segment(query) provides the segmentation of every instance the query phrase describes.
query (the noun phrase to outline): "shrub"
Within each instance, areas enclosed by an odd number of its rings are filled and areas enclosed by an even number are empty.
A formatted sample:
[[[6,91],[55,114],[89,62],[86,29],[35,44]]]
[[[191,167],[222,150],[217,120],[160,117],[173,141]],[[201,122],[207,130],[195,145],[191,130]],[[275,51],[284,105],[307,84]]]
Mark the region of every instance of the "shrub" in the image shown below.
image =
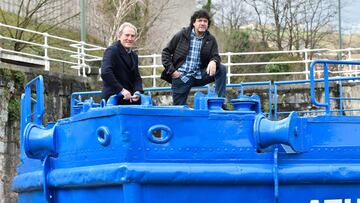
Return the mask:
[[[270,73],[283,72],[287,72],[291,70],[296,70],[298,65],[296,64],[284,63],[286,64],[269,64],[265,66],[266,71]],[[302,60],[301,58],[297,56],[285,55],[280,55],[282,56],[277,56],[272,58],[270,61],[271,62],[292,61],[297,61]]]

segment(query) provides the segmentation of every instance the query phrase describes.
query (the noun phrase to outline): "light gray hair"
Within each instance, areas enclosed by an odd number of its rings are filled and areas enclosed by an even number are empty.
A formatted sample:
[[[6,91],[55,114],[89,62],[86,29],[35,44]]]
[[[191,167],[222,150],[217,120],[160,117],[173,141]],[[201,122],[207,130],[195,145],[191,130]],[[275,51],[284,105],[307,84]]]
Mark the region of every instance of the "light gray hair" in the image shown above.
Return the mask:
[[[118,37],[120,37],[126,27],[129,27],[132,28],[135,32],[136,37],[138,33],[137,32],[137,28],[132,24],[128,22],[123,22],[125,23],[121,24],[118,30]]]

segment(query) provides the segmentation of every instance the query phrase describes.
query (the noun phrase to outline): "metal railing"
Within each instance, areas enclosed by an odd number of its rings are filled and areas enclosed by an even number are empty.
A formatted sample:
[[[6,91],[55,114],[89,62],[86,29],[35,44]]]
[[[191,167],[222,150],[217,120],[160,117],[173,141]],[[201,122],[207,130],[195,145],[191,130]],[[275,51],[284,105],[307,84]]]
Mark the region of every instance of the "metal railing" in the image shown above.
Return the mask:
[[[269,81],[249,82],[244,82],[237,84],[230,84],[226,85],[227,89],[237,89],[240,96],[245,95],[245,87],[264,87],[261,91],[265,93],[266,95],[261,102],[267,106],[262,109],[269,119],[277,120],[295,111],[305,116],[324,115],[330,115],[335,112],[339,115],[343,115],[347,112],[360,112],[360,108],[352,108],[346,109],[342,106],[344,101],[360,101],[360,98],[350,97],[344,97],[343,92],[343,81],[357,81],[357,84],[360,84],[360,77],[343,77],[341,78],[336,78],[305,80],[283,81],[277,81],[273,82]],[[306,92],[311,95],[308,101],[304,100],[303,102],[307,102],[310,107],[315,107],[317,108],[301,109],[292,109],[290,112],[283,109],[279,109],[279,103],[278,98],[280,93],[279,86],[304,85],[314,86],[315,83],[327,83],[324,87],[324,99],[326,102],[321,106],[317,100],[314,104],[315,98],[314,93]],[[74,115],[74,110],[78,103],[90,98],[97,95],[101,95],[101,91],[92,91],[88,92],[76,92],[71,95],[71,100],[70,104],[71,108],[71,116]],[[325,86],[329,87],[329,82],[336,83],[338,86],[339,93],[338,97],[330,97],[329,91]],[[144,90],[150,95],[155,92],[160,92],[171,91],[171,87],[157,87],[153,88],[145,88]],[[330,109],[330,100],[339,101],[339,108]],[[193,90],[198,89],[209,89],[208,85],[199,87],[194,87]],[[326,109],[322,109],[323,106]]]
[[[346,99],[357,100],[359,99],[351,98],[346,98],[344,99],[342,96],[342,90],[340,90],[340,97],[330,97],[329,84],[329,80],[333,79],[329,77],[329,65],[360,65],[360,62],[346,61],[324,60],[318,60],[320,61],[316,61],[312,62],[310,70],[310,88],[311,100],[314,105],[322,107],[325,107],[325,111],[327,115],[331,115],[330,101],[331,99],[338,100],[339,100],[341,105],[341,102]],[[314,73],[315,65],[319,64],[323,65],[324,79],[323,78],[324,84],[324,88],[325,102],[323,103],[318,102],[315,96],[315,78]],[[340,81],[346,80],[359,80],[360,78],[360,77],[354,77],[350,78],[336,78],[332,80],[336,80],[340,82],[340,87],[342,87],[342,82]]]
[[[223,64],[227,66],[227,84],[236,84],[240,81],[234,79],[238,77],[255,78],[262,76],[277,76],[281,75],[286,76],[300,76],[307,81],[310,75],[309,68],[309,64],[313,61],[319,59],[335,59],[340,55],[343,60],[349,60],[356,61],[360,60],[360,48],[346,48],[344,49],[308,49],[284,51],[249,52],[235,53],[231,52],[221,53],[222,60]],[[101,62],[103,51],[106,49],[103,47],[52,35],[31,30],[16,27],[0,23],[0,29],[16,30],[37,35],[42,38],[42,42],[35,42],[17,39],[2,35],[1,34],[7,32],[0,32],[0,38],[4,42],[1,44],[12,43],[23,43],[44,50],[40,53],[37,53],[11,50],[9,47],[0,46],[0,53],[8,53],[44,60],[44,70],[50,71],[51,63],[58,62],[68,65],[68,68],[77,69],[77,74],[86,77],[92,70],[90,66],[91,62]],[[152,80],[147,83],[146,87],[155,87],[164,86],[159,82],[160,73],[163,68],[160,54],[152,54],[150,55],[139,55],[141,76],[145,80]],[[280,65],[283,64],[299,64],[303,67],[301,70],[280,72],[269,72],[265,70],[265,65]],[[294,54],[301,56],[300,60],[278,61],[258,61],[259,56],[269,55],[270,54],[283,55]],[[328,72],[334,76],[357,76],[359,72],[358,66],[349,65],[340,70],[330,69]],[[239,58],[248,56],[254,56],[257,61],[244,62]],[[254,70],[250,72],[238,71],[246,67],[253,67]],[[58,44],[62,44],[62,46],[56,46],[48,40],[56,40]],[[314,70],[320,77],[321,71]],[[255,81],[252,78],[247,81]]]
[[[0,38],[3,42],[0,48],[0,53],[10,53],[16,55],[30,57],[44,60],[44,70],[50,71],[51,62],[60,62],[69,65],[69,69],[70,68],[78,70],[78,75],[85,76],[90,73],[91,69],[87,62],[96,61],[101,61],[103,57],[94,55],[93,56],[92,52],[97,51],[103,51],[105,48],[80,41],[73,40],[44,33],[31,30],[8,25],[0,23],[0,28],[5,29],[12,30],[21,31],[27,34],[37,36],[33,38],[40,38],[37,42],[18,39],[9,37],[9,36],[0,35]],[[44,51],[41,53],[36,53],[32,52],[28,53],[25,51],[18,51],[12,50],[8,47],[4,47],[5,41],[12,43],[22,43],[33,47],[42,49]],[[49,40],[53,40],[58,42],[55,44],[63,44],[67,42],[68,46],[56,46],[49,43]],[[54,52],[51,57],[49,54],[50,50]]]
[[[274,119],[277,120],[280,115],[286,115],[291,113],[292,111],[279,110],[278,94],[278,90],[280,86],[303,85],[308,85],[314,88],[316,83],[327,83],[324,86],[324,100],[326,101],[325,105],[321,104],[322,105],[316,105],[320,103],[314,103],[315,99],[315,94],[310,92],[310,99],[306,110],[303,109],[296,112],[306,115],[317,115],[322,114],[331,115],[331,113],[337,113],[341,115],[347,112],[354,111],[360,112],[360,108],[355,108],[347,109],[343,108],[343,101],[360,100],[360,98],[347,98],[343,97],[343,81],[357,81],[359,84],[360,77],[335,77],[333,78],[328,78],[327,80],[321,79],[314,79],[312,83],[311,80],[282,81],[275,81],[273,84],[273,91],[274,99],[273,97],[274,106],[273,110],[274,114]],[[339,96],[337,97],[329,97],[329,82],[338,84]],[[330,100],[339,100],[339,109],[330,109]],[[322,109],[323,106],[326,109]]]
[[[222,58],[222,62],[227,68],[227,84],[234,84],[232,78],[239,77],[250,77],[265,76],[288,75],[303,75],[306,80],[308,80],[310,74],[309,67],[310,63],[316,60],[324,58],[336,58],[340,53],[344,61],[345,60],[349,60],[356,61],[360,60],[360,48],[346,48],[344,49],[309,49],[286,51],[278,51],[256,52],[252,52],[232,53],[234,52],[219,53]],[[276,61],[240,62],[233,62],[235,56],[239,56],[275,54],[289,54],[291,53],[297,53],[303,56],[303,60],[289,61]],[[279,72],[268,72],[262,67],[253,72],[246,72],[238,73],[232,70],[233,68],[238,67],[262,65],[265,66],[272,64],[303,64],[303,71]],[[142,78],[147,79],[152,79],[152,87],[157,87],[157,82],[155,81],[161,77],[157,70],[163,70],[163,67],[161,63],[161,54],[153,54],[151,55],[140,55],[139,58],[150,62],[138,66],[142,69],[152,69],[151,74],[147,75],[142,75]],[[337,70],[331,70],[328,72],[334,75],[357,76],[360,72],[360,68],[349,65],[347,69]],[[320,76],[321,71],[314,71]],[[312,60],[310,57],[311,54]]]

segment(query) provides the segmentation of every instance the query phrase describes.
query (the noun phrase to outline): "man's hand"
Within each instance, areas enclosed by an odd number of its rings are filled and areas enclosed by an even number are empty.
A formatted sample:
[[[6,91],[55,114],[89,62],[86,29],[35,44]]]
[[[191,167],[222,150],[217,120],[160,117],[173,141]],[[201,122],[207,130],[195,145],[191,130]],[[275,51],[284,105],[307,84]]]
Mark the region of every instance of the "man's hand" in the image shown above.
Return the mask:
[[[137,102],[140,98],[140,96],[138,95],[133,95],[131,98],[130,102]]]
[[[216,71],[216,65],[215,61],[210,61],[208,65],[206,70],[207,74],[211,76],[215,75]]]
[[[137,102],[139,100],[141,96],[140,97],[140,93],[141,92],[137,91],[132,95],[134,96],[131,96],[131,102],[134,101],[132,102]]]
[[[121,92],[121,93],[123,96],[123,100],[131,100],[131,94],[128,90],[127,91],[124,87]]]
[[[179,78],[181,75],[182,74],[178,71],[176,71],[172,73],[171,77],[174,79],[175,78]]]

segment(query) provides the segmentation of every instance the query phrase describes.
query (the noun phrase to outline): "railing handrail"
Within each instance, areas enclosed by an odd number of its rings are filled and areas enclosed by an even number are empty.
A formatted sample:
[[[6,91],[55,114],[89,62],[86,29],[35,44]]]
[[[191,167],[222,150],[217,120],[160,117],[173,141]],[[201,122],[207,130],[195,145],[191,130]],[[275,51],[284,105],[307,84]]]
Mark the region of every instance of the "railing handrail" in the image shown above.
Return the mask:
[[[325,60],[324,60],[316,60],[311,63],[310,68],[310,90],[311,100],[314,105],[318,106],[325,107],[326,114],[329,115],[331,114],[330,109],[330,99],[329,82],[329,78],[328,74],[329,74],[328,64],[335,65],[360,65],[360,62],[348,61]],[[323,103],[317,101],[315,97],[315,85],[314,66],[317,64],[322,64],[324,67],[323,74],[324,72],[324,86],[325,102]]]
[[[50,70],[50,61],[55,62],[60,62],[71,65],[70,68],[74,68],[78,70],[78,75],[80,75],[80,69],[83,69],[83,76],[86,76],[86,67],[90,72],[89,66],[85,63],[88,61],[100,60],[103,58],[84,52],[83,50],[97,51],[98,50],[105,50],[105,48],[103,47],[87,43],[70,39],[49,34],[45,32],[41,32],[0,23],[0,27],[4,27],[22,31],[35,34],[42,36],[44,40],[43,44],[7,37],[0,35],[0,39],[3,39],[12,41],[19,42],[39,47],[44,49],[44,55],[40,56],[40,55],[33,54],[7,49],[0,47],[0,51],[3,52],[21,55],[43,59],[45,61],[45,65],[44,70]],[[71,54],[69,58],[73,58],[78,61],[74,62],[69,60],[48,57],[48,50],[52,50],[61,51],[62,53],[66,53]],[[74,50],[52,46],[49,46],[47,42],[49,38],[55,39],[70,43],[69,48],[78,49]]]
[[[222,63],[227,66],[228,74],[227,73],[228,84],[234,83],[233,77],[254,76],[265,76],[288,75],[303,75],[305,79],[309,79],[310,72],[308,69],[310,63],[318,59],[309,58],[310,53],[328,54],[330,53],[339,54],[339,52],[345,52],[348,60],[358,61],[360,59],[354,58],[354,51],[359,51],[360,48],[350,48],[338,49],[311,49],[291,50],[271,51],[249,52],[242,52],[238,53],[234,52],[230,52],[220,53],[221,56],[226,58]],[[44,43],[39,43],[16,39],[0,35],[0,39],[10,40],[11,41],[25,43],[42,48],[44,50],[44,54],[34,54],[16,51],[0,47],[0,52],[22,55],[44,60],[45,70],[50,70],[50,62],[60,62],[71,65],[69,67],[78,70],[79,77],[81,74],[80,70],[82,70],[82,76],[86,77],[87,73],[91,72],[90,62],[102,61],[102,57],[91,53],[94,51],[101,51],[105,50],[105,47],[100,46],[57,36],[32,30],[17,27],[0,23],[0,27],[4,27],[23,31],[41,35],[44,39]],[[157,87],[157,81],[160,77],[158,69],[163,67],[160,59],[162,54],[153,53],[155,54],[139,55],[139,59],[144,60],[139,67],[141,70],[146,69],[152,69],[151,73],[141,76],[145,79],[152,79],[152,87]],[[300,53],[304,60],[272,61],[240,62],[234,62],[232,57],[235,56],[258,55],[271,54],[287,54],[290,53]],[[299,71],[267,72],[262,68],[253,72],[242,72],[234,71],[233,67],[237,67],[255,65],[274,65],[277,64],[304,64],[304,69]],[[48,45],[48,39],[51,38],[71,43],[68,47],[59,47]],[[329,70],[329,73],[339,74],[358,75],[359,71],[353,68],[350,64],[347,70],[337,71]],[[59,56],[65,55],[69,58],[59,58],[49,57],[48,50],[53,50],[59,52]]]
[[[277,94],[278,86],[283,85],[307,84],[311,85],[311,81],[309,80],[293,80],[289,81],[275,81],[273,84],[273,91],[274,99],[273,97],[274,105],[274,119],[277,120],[279,114],[288,114],[291,112],[279,112],[278,109],[278,103]],[[338,112],[353,111],[351,110],[346,110],[342,109],[342,100],[359,100],[360,98],[344,98],[342,94],[342,85],[339,89],[339,98],[336,100],[340,100],[340,109],[338,110],[332,110],[330,109],[327,113],[327,110],[315,110],[309,111],[305,110],[301,111],[297,111],[297,112],[306,113],[315,113],[324,112],[328,114],[332,112]],[[339,82],[339,84],[342,84],[342,81],[356,81],[354,80],[360,81],[360,77],[356,76],[358,77],[329,77],[327,81],[335,82]],[[314,83],[324,82],[324,78],[320,79],[314,79]],[[316,107],[317,105],[313,103],[311,98],[310,98],[310,102],[312,102]],[[335,100],[335,98],[328,97],[331,99]]]
[[[0,27],[5,27],[14,29],[19,30],[36,34],[41,35],[46,35],[48,37],[65,41],[75,43],[75,44],[82,43],[89,46],[93,47],[97,47],[102,48],[101,46],[97,46],[97,45],[90,44],[83,42],[74,40],[67,38],[61,37],[54,35],[49,34],[45,32],[40,32],[28,29],[18,27],[5,24],[1,23],[0,22]]]
[[[339,82],[340,86],[340,92],[339,97],[329,97],[329,99],[336,100],[340,100],[340,108],[331,110],[324,109],[310,110],[301,110],[296,112],[303,113],[311,113],[313,114],[324,113],[328,114],[332,112],[337,112],[342,113],[352,111],[360,111],[360,108],[350,109],[342,109],[342,100],[355,100],[359,101],[360,98],[349,98],[343,97],[342,90],[342,81],[353,81],[355,80],[360,81],[360,76],[358,77],[331,77],[327,79],[314,79],[313,81],[309,80],[302,80],[280,81],[273,81],[275,82],[267,81],[247,82],[243,82],[236,84],[229,84],[225,86],[228,88],[238,88],[240,97],[244,95],[244,87],[253,86],[267,86],[268,102],[268,112],[264,113],[268,115],[269,119],[273,119],[277,120],[279,115],[284,114],[288,114],[292,112],[288,111],[278,111],[278,86],[283,85],[307,84],[311,85],[311,82],[315,83],[332,81],[333,82]],[[89,96],[100,95],[102,91],[91,91],[87,92],[74,92],[71,96],[71,117],[74,112],[74,108],[77,102],[82,102],[82,96]],[[150,95],[154,92],[158,92],[159,91],[163,92],[167,91],[171,91],[171,87],[155,87],[151,88],[144,88],[144,91],[149,93]],[[195,87],[192,89],[209,89],[208,85],[204,86]],[[316,106],[320,106],[315,103],[312,103]],[[80,99],[76,99],[77,96]]]

